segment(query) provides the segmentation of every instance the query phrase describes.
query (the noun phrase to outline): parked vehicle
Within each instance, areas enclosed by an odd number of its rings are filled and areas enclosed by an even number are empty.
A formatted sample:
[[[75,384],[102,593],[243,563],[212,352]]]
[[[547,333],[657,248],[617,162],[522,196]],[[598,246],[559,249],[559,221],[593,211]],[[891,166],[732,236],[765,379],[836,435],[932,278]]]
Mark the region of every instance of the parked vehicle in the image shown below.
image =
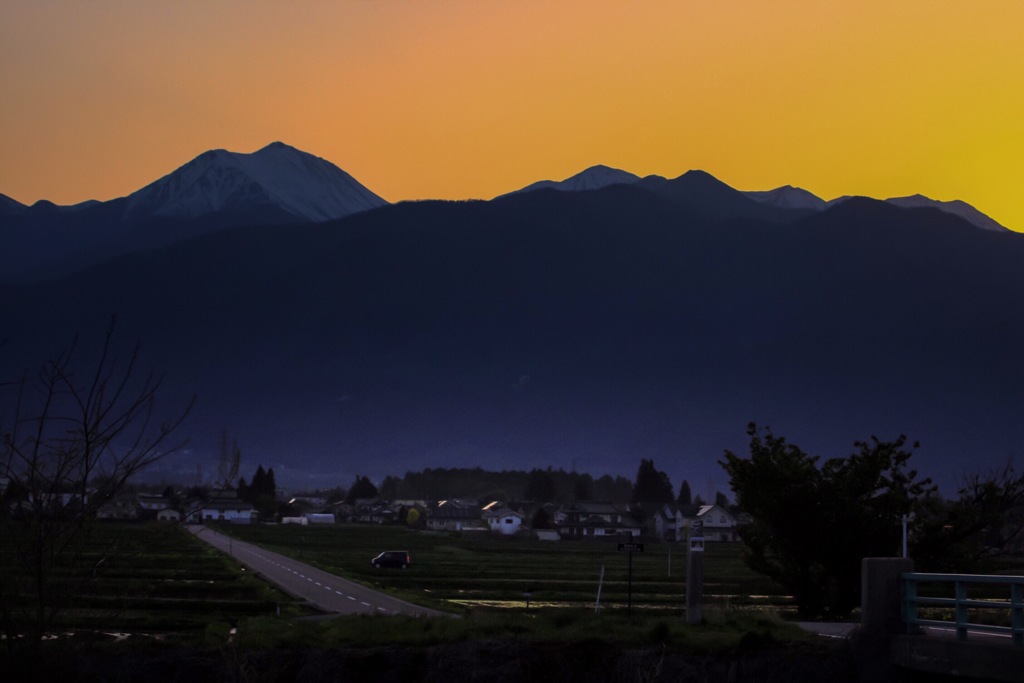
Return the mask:
[[[406,569],[411,563],[411,559],[408,551],[384,551],[370,561],[374,569],[387,568],[397,568]]]

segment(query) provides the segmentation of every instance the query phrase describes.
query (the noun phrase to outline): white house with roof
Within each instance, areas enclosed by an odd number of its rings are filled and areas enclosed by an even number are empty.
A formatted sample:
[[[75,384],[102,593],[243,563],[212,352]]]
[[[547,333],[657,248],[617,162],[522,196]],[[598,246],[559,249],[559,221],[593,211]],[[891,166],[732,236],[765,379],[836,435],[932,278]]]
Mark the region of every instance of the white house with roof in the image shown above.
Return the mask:
[[[250,524],[257,521],[258,513],[252,504],[235,498],[223,497],[205,501],[194,501],[187,505],[188,512],[186,517],[187,521],[192,523],[223,522],[235,524]]]
[[[695,518],[701,522],[705,541],[740,541],[737,529],[738,523],[735,515],[725,508],[718,505],[702,505],[698,510]]]
[[[176,523],[181,521],[181,513],[176,509],[168,507],[160,510],[157,513],[156,519],[161,522]]]
[[[499,533],[503,535],[514,535],[521,529],[524,517],[522,514],[509,508],[503,503],[499,501],[494,501],[483,507],[482,512],[482,517],[487,524],[490,531]]]
[[[161,495],[157,495],[144,493],[139,493],[137,496],[138,507],[142,510],[155,512],[171,507],[171,501],[167,498]]]

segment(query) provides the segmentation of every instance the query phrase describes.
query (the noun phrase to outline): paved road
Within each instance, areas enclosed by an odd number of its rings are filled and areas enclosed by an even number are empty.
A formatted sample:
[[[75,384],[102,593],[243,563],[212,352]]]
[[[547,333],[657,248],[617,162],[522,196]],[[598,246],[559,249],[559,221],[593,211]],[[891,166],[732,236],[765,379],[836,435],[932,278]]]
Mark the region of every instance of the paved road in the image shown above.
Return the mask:
[[[448,616],[441,612],[406,602],[321,570],[288,557],[230,537],[202,525],[188,525],[188,530],[201,539],[233,557],[290,595],[308,601],[324,611],[345,614],[401,614],[421,616]]]
[[[805,630],[812,632],[825,637],[836,638],[847,638],[851,633],[859,624],[846,622],[797,622],[798,625]]]

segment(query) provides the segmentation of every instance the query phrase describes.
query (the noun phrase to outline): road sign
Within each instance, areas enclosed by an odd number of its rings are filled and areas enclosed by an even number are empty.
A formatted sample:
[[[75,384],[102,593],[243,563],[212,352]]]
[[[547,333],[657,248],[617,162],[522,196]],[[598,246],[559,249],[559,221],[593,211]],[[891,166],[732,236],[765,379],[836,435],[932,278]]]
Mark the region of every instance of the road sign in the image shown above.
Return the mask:
[[[639,552],[643,552],[644,548],[644,544],[638,543],[629,542],[627,543],[618,543],[618,551]]]

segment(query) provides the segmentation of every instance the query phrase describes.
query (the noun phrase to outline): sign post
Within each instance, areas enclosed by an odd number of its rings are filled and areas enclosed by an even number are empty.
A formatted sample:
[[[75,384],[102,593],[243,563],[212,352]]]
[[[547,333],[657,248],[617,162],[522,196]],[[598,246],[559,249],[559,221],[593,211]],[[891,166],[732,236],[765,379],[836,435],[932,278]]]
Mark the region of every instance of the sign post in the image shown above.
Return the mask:
[[[632,576],[632,557],[634,552],[643,552],[644,547],[642,543],[628,542],[618,544],[618,550],[628,552],[628,591],[627,616],[631,616]]]
[[[691,625],[696,625],[703,622],[703,567],[704,547],[703,524],[701,520],[691,521],[688,543],[686,593],[686,624]]]

